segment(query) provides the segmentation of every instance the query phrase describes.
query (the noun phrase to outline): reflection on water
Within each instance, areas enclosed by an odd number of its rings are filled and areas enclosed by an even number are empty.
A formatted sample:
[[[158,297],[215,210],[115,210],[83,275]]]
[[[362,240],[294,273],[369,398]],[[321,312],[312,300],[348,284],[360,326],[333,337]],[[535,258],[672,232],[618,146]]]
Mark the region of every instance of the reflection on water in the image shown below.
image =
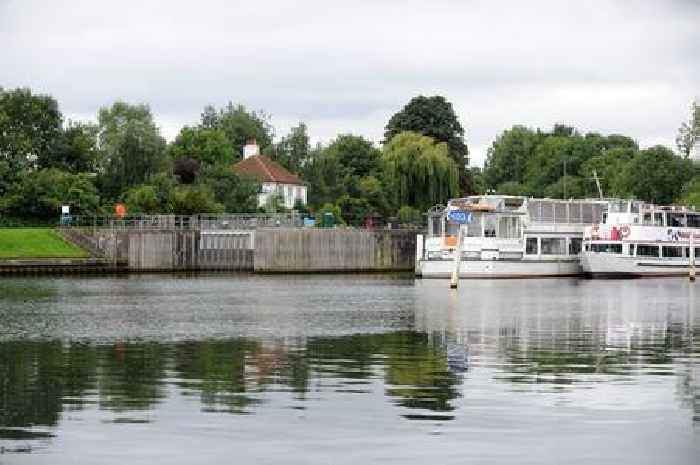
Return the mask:
[[[564,418],[577,418],[575,425],[624,425],[625,434],[638,439],[658,420],[668,427],[668,441],[679,443],[678,460],[698,451],[695,427],[700,421],[698,318],[693,286],[681,280],[615,281],[579,281],[571,280],[466,282],[457,293],[448,291],[443,281],[415,281],[401,277],[331,277],[261,278],[215,275],[196,278],[149,276],[122,278],[11,279],[0,282],[5,297],[0,297],[0,444],[2,452],[31,462],[50,457],[47,463],[75,462],[67,442],[94,439],[95,431],[137,435],[158,443],[172,423],[186,429],[189,439],[205,441],[217,436],[198,424],[218,425],[226,431],[238,423],[275,439],[291,430],[317,438],[338,427],[341,434],[376,440],[372,431],[392,431],[398,443],[411,440],[425,426],[456,441],[453,448],[467,440],[482,448],[489,444],[491,431],[512,436],[514,425],[535,436],[542,427],[566,440]],[[137,448],[114,455],[114,463],[141,456]],[[179,454],[182,463],[188,463],[187,454]]]

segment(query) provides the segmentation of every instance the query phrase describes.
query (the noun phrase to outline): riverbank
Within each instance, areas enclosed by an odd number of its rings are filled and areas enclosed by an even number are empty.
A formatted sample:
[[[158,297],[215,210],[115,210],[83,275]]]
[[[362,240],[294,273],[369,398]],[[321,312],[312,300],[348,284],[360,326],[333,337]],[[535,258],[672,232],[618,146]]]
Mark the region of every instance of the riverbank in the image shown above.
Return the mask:
[[[29,259],[33,260],[52,259],[83,259],[89,257],[89,253],[77,246],[65,240],[55,229],[47,228],[0,228],[0,260],[4,261],[17,259],[22,260]]]
[[[28,241],[16,233],[13,246],[8,245],[7,260],[0,256],[0,272],[58,272],[121,272],[242,271],[260,273],[315,273],[398,272],[415,270],[415,232],[411,231],[297,228],[213,229],[182,227],[143,229],[137,227],[121,228],[69,228],[58,230],[29,230],[34,236],[43,235],[46,242],[51,239],[49,250],[44,252],[39,246],[41,241],[37,236]],[[57,258],[83,259],[88,261],[56,262]]]

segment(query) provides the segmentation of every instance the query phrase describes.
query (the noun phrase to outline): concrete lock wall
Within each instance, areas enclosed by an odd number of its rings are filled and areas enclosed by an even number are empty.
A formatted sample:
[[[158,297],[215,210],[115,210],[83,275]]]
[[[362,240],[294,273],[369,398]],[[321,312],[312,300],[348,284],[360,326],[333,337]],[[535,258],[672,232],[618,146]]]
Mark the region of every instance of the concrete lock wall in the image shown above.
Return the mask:
[[[254,272],[333,272],[356,271],[410,271],[415,267],[416,233],[406,231],[377,231],[334,229],[265,229],[256,231],[255,243]]]
[[[244,270],[251,271],[253,267],[253,253],[250,247],[250,239],[225,233],[207,233],[205,238],[199,231],[153,231],[149,232],[128,232],[128,268],[135,271],[180,270]]]
[[[254,231],[236,230],[207,231],[191,230],[130,230],[113,231],[106,229],[87,229],[79,232],[82,237],[76,237],[77,231],[70,238],[75,242],[83,242],[90,247],[93,256],[109,261],[114,267],[129,271],[226,270],[269,272],[298,272],[409,271],[415,268],[416,234],[410,231],[329,229],[267,228]]]

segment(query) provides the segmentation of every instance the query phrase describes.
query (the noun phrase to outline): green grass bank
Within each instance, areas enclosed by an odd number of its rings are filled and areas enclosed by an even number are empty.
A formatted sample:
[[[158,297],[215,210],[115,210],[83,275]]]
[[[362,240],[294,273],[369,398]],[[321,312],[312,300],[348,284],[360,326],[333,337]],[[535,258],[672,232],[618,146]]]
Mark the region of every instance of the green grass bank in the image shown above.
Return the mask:
[[[72,244],[65,241],[56,230],[49,228],[0,228],[0,259],[23,259],[46,258],[83,258],[88,257],[88,253],[82,249]]]

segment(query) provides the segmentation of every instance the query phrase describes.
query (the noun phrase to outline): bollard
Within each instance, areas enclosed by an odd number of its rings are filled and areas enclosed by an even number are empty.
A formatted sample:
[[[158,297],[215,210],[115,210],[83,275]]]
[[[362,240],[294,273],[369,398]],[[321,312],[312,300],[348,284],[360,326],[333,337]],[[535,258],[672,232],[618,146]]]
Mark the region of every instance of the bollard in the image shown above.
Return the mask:
[[[689,280],[694,283],[695,280],[695,255],[694,238],[694,234],[691,230],[690,236],[689,247]]]
[[[458,286],[459,278],[459,272],[460,268],[462,251],[463,233],[464,225],[460,225],[457,244],[455,251],[454,266],[450,282],[450,288],[455,290]]]

